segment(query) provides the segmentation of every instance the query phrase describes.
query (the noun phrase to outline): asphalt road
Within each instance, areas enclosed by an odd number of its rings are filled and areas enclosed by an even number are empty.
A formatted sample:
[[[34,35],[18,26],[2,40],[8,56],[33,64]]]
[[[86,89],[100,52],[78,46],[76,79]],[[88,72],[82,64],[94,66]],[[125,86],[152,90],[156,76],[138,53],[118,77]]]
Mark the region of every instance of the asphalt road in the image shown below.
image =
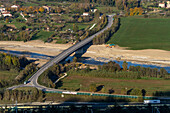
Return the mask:
[[[106,30],[112,26],[113,22],[113,16],[115,15],[108,15],[108,23],[106,27],[100,31],[93,35],[88,38],[87,38],[76,44],[65,50],[58,55],[54,58],[42,66],[28,81],[31,81],[27,84],[24,84],[16,86],[14,86],[6,89],[15,89],[21,87],[35,87],[41,90],[50,91],[63,91],[61,90],[49,88],[47,88],[38,84],[37,81],[39,76],[46,70],[54,64],[61,62],[63,60],[73,53],[77,50],[84,46],[93,40],[94,37],[102,33]]]

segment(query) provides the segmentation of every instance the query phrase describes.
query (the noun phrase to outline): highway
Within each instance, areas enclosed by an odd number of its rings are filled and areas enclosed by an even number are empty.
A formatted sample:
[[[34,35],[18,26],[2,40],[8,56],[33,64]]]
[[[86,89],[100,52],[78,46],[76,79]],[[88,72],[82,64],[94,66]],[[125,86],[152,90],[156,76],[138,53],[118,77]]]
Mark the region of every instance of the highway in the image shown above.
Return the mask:
[[[113,22],[113,16],[115,15],[108,15],[108,23],[106,27],[100,31],[89,37],[76,44],[65,50],[58,55],[54,58],[52,59],[41,67],[28,81],[31,81],[27,84],[24,84],[8,88],[6,88],[11,90],[21,87],[35,87],[41,90],[50,91],[63,91],[61,90],[49,88],[47,88],[43,86],[39,85],[37,81],[39,76],[46,70],[54,64],[56,64],[60,62],[66,58],[77,50],[81,48],[92,41],[94,37],[102,33],[106,30],[112,26]]]

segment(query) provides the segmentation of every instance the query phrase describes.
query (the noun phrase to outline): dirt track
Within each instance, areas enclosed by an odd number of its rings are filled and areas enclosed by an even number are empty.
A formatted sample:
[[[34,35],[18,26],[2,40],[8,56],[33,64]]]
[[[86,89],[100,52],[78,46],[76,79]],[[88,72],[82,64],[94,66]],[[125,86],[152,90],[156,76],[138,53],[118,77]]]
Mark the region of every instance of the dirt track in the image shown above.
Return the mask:
[[[99,57],[110,58],[115,59],[119,57],[120,58],[123,60],[133,61],[136,62],[136,61],[140,62],[162,64],[170,66],[170,51],[158,50],[149,49],[145,50],[127,50],[123,48],[119,47],[113,48],[106,48],[105,45],[92,45],[88,50],[83,56],[84,57],[91,57],[95,59],[95,58]],[[63,44],[45,43],[44,42],[37,40],[33,41],[30,41],[25,43],[20,41],[0,41],[0,47],[1,49],[10,50],[22,51],[26,51],[44,54],[54,56],[58,54],[62,51],[66,49],[71,46],[73,45],[69,44]],[[39,63],[43,63],[47,61],[45,60],[40,60]]]

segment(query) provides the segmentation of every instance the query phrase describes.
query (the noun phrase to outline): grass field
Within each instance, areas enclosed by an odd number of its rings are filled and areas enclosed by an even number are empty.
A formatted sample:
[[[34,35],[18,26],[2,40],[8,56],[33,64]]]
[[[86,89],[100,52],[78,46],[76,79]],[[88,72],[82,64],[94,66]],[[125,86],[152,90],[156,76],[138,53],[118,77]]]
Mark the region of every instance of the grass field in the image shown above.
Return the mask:
[[[107,93],[109,89],[113,89],[115,92],[115,94],[121,94],[121,89],[126,88],[127,88],[127,90],[134,88],[145,89],[147,91],[146,95],[153,95],[151,94],[157,91],[169,91],[170,89],[170,80],[146,80],[142,79],[132,80],[119,79],[103,78],[90,77],[84,76],[69,75],[69,76],[62,80],[62,86],[58,88],[61,89],[65,89],[74,91],[75,90],[80,88],[80,91],[89,91],[89,88],[90,84],[96,84],[96,86],[104,85],[105,90],[103,91]],[[101,92],[100,90],[99,92]]]
[[[74,23],[78,26],[79,30],[82,30],[89,26],[91,27],[93,24],[91,23]],[[64,30],[68,29],[72,29],[73,31],[73,23],[67,23],[65,28],[64,29]]]
[[[39,31],[41,32],[37,33],[38,34],[31,39],[34,40],[43,40],[44,41],[51,36],[54,32],[50,32],[49,30],[49,32],[45,31]]]
[[[114,34],[108,42],[109,43],[113,43],[123,47],[129,47],[129,49],[139,50],[142,49],[155,49],[170,50],[170,37],[169,39],[170,33],[169,31],[170,27],[170,19],[148,19],[142,18],[129,17],[125,18],[121,18],[121,24],[120,28],[117,33]]]
[[[107,7],[103,5],[100,5],[96,7],[101,13],[110,14],[112,14],[116,12],[120,12],[119,11],[116,7],[107,6]]]
[[[19,74],[17,73],[16,73],[8,71],[0,71],[0,80],[10,80],[8,81],[12,80],[16,79],[14,78]]]

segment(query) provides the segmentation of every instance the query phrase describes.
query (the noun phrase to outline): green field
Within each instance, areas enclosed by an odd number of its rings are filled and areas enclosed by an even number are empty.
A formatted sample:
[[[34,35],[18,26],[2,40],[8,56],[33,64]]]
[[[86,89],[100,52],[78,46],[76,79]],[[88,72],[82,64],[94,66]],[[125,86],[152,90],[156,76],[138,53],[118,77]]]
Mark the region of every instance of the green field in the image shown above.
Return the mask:
[[[142,18],[129,17],[125,18],[121,18],[121,24],[120,28],[117,33],[114,34],[108,42],[109,43],[113,43],[123,47],[129,47],[129,49],[139,50],[142,49],[155,49],[170,50],[170,37],[169,39],[170,33],[169,31],[170,27],[170,19],[148,19]]]
[[[84,30],[85,28],[90,26],[90,28],[93,24],[89,22],[87,23],[75,23],[75,25],[77,25],[79,30]],[[68,23],[64,25],[67,27],[64,27],[64,30],[68,29],[72,29],[73,31],[73,23]]]
[[[113,89],[115,94],[121,94],[121,90],[127,88],[127,90],[129,90],[133,88],[145,89],[147,91],[146,95],[152,95],[154,92],[159,91],[163,91],[168,92],[170,89],[170,81],[168,80],[150,80],[138,79],[134,80],[122,79],[102,78],[92,77],[85,76],[69,75],[69,76],[62,80],[62,86],[58,88],[61,89],[63,89],[75,91],[75,90],[80,88],[80,91],[89,91],[89,88],[90,84],[96,84],[96,86],[104,85],[105,91],[104,89],[105,94],[106,92],[107,94],[109,89]],[[98,91],[101,92],[103,92],[102,91]]]
[[[6,81],[14,80],[15,78],[18,74],[19,73],[8,71],[0,71],[0,80],[6,80],[4,81],[8,80]]]
[[[99,12],[107,14],[112,14],[116,12],[120,12],[119,11],[116,7],[108,6],[107,7],[103,5],[100,5],[96,7],[99,11]]]
[[[34,40],[43,40],[44,41],[51,36],[54,32],[50,31],[49,32],[45,31],[39,31],[41,32],[37,33],[38,34],[31,39]]]

